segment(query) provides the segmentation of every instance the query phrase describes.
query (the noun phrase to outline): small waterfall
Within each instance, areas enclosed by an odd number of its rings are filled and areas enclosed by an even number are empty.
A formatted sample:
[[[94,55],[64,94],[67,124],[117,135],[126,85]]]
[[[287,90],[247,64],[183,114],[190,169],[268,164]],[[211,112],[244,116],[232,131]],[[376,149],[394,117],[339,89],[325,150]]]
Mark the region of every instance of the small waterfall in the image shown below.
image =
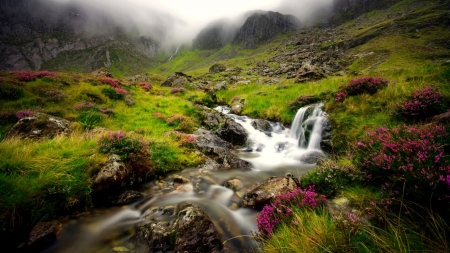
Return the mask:
[[[320,150],[320,143],[322,139],[322,133],[323,127],[327,120],[327,114],[322,110],[323,104],[316,104],[314,105],[306,106],[299,109],[294,119],[291,130],[290,137],[298,140],[299,147],[309,150],[315,149],[316,150]],[[305,119],[305,115],[313,107],[313,111]],[[307,132],[309,133],[309,138],[305,137]]]
[[[182,44],[178,45],[178,46],[175,51],[174,54],[173,54],[169,57],[168,61],[172,60],[173,58],[178,52],[181,45]]]

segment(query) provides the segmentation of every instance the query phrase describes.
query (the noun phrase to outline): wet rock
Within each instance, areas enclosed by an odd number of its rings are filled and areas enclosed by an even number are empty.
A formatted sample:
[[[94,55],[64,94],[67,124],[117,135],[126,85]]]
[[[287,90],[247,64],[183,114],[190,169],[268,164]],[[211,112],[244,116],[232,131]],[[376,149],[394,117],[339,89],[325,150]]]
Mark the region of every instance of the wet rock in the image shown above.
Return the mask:
[[[236,102],[231,106],[230,111],[233,114],[237,114],[237,115],[241,114],[242,111],[244,106],[241,102]]]
[[[49,115],[42,113],[35,113],[37,114],[20,119],[13,127],[8,134],[6,138],[17,136],[27,139],[33,139],[52,138],[58,135],[68,135],[70,132],[70,123],[68,120],[58,117]]]
[[[131,178],[131,169],[125,164],[124,164],[119,156],[114,154],[111,154],[108,159],[105,165],[101,169],[95,178],[93,184],[93,188],[94,192],[106,192],[104,191],[112,192],[116,192],[122,189],[129,184]]]
[[[204,107],[202,110],[202,124],[208,128],[209,129],[217,129],[221,123],[225,121],[225,116],[224,114],[217,111],[217,110],[206,108],[208,107]]]
[[[175,183],[182,184],[186,184],[190,182],[190,180],[182,176],[178,175],[174,175],[172,176],[173,178],[173,182]]]
[[[241,146],[245,145],[248,137],[248,135],[244,127],[243,127],[232,119],[227,119],[220,129],[217,131],[217,135],[221,138],[235,145]]]
[[[181,210],[178,215],[178,219],[175,228],[176,233],[175,238],[175,246],[174,251],[179,252],[212,252],[221,250],[222,246],[220,238],[221,235],[207,214],[199,207],[195,205],[190,205]]]
[[[110,197],[110,201],[112,204],[121,205],[128,204],[139,200],[144,198],[146,196],[141,192],[130,190],[128,190],[126,191],[118,196],[119,197],[112,196]]]
[[[236,192],[242,189],[243,188],[243,184],[241,180],[237,179],[232,179],[223,183],[223,186],[232,190],[235,192]]]
[[[296,111],[302,107],[308,105],[319,102],[321,100],[320,98],[316,96],[306,95],[302,95],[295,98],[290,104],[289,102],[289,107],[292,111]]]
[[[299,70],[296,77],[294,82],[297,83],[319,80],[325,77],[325,76],[322,70],[316,66],[309,63],[305,63]]]
[[[332,152],[333,149],[332,144],[332,126],[330,122],[329,121],[325,121],[322,132],[322,139],[320,145],[321,149],[325,152],[328,153]]]
[[[215,133],[201,128],[193,133],[194,135],[198,149],[207,155],[223,168],[250,168],[250,164],[244,161],[239,158],[233,153],[230,151],[234,148],[232,144],[218,137]],[[208,167],[215,168],[217,164],[212,164],[210,163]]]
[[[163,87],[181,87],[187,84],[190,84],[191,82],[190,78],[192,77],[180,72],[176,72],[175,74],[168,77],[161,85]]]
[[[324,153],[318,150],[312,150],[306,152],[300,157],[300,161],[307,164],[315,164],[323,158],[324,158]]]
[[[62,229],[62,224],[56,220],[45,222],[40,222],[35,225],[30,233],[28,244],[30,248],[38,251],[46,247],[51,243],[56,240]]]
[[[226,66],[222,64],[216,64],[212,65],[209,69],[209,72],[212,73],[218,73],[226,71]]]
[[[272,178],[262,183],[256,184],[250,188],[246,191],[243,197],[243,207],[247,207],[257,209],[262,209],[265,205],[270,203],[274,199],[276,195],[280,194],[284,194],[293,190],[298,186],[292,177],[286,177],[284,178]]]
[[[156,207],[149,210],[148,213],[143,219],[149,222],[148,224],[139,227],[139,234],[146,239],[149,245],[152,252],[157,252],[161,251],[163,252],[172,251],[174,248],[175,227],[176,221],[176,210],[175,206],[168,206],[166,207]]]
[[[271,125],[269,121],[261,119],[256,119],[252,121],[251,124],[255,129],[265,132],[271,132],[273,130]]]
[[[198,166],[198,167],[200,170],[213,171],[217,170],[222,166],[219,164],[214,160],[210,158],[207,158],[204,164]]]

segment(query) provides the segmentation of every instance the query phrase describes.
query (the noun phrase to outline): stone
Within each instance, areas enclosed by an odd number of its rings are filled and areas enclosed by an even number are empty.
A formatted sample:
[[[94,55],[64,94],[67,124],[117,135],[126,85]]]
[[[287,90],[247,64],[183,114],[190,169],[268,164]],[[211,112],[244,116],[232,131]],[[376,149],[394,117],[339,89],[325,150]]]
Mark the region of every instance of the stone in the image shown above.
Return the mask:
[[[208,128],[209,129],[215,129],[219,128],[220,124],[225,121],[225,116],[223,113],[216,111],[218,110],[211,109],[204,107],[202,111],[202,124]]]
[[[261,119],[256,119],[252,121],[251,124],[256,130],[259,130],[265,132],[271,132],[273,130],[271,125],[269,121]]]
[[[201,128],[193,133],[196,140],[196,144],[199,150],[210,157],[214,162],[207,160],[203,168],[214,170],[219,166],[223,168],[249,168],[251,167],[249,163],[242,160],[236,155],[230,151],[234,148],[232,144],[222,139],[213,132]]]
[[[175,74],[168,77],[161,85],[163,87],[181,87],[187,84],[190,84],[191,82],[191,76],[189,76],[185,74],[182,72],[176,72]]]
[[[221,235],[208,215],[197,205],[189,205],[179,212],[176,226],[175,227],[176,234],[175,235],[175,245],[174,252],[211,252],[218,251],[222,249]]]
[[[226,90],[227,88],[226,81],[222,81],[218,83],[217,83],[215,87],[214,86],[214,91]]]
[[[175,183],[182,184],[186,184],[190,182],[190,180],[182,176],[178,175],[174,175],[172,176],[173,178],[173,182]]]
[[[319,161],[325,157],[324,153],[319,150],[310,150],[312,151],[307,151],[301,155],[300,160],[302,163],[311,164],[315,164]]]
[[[237,114],[237,115],[241,114],[242,111],[244,106],[243,104],[239,102],[236,102],[231,106],[230,111],[232,114]]]
[[[6,137],[9,138],[15,136],[26,139],[36,139],[51,138],[55,137],[59,135],[69,135],[71,131],[70,130],[70,121],[62,118],[42,113],[37,113],[30,116],[24,117],[17,122],[10,131]]]
[[[28,242],[28,247],[39,251],[46,247],[48,247],[52,242],[56,240],[62,229],[62,225],[58,220],[49,221],[45,222],[41,221],[36,224],[31,231]]]
[[[209,69],[209,72],[212,73],[218,73],[226,71],[226,66],[222,64],[216,64],[212,65]]]
[[[116,192],[128,185],[131,179],[131,169],[125,164],[123,162],[119,156],[114,154],[111,154],[108,159],[105,165],[104,165],[96,176],[93,183],[93,188],[94,192],[103,192],[108,191]]]
[[[142,193],[137,191],[130,190],[127,190],[116,198],[114,195],[110,197],[110,202],[113,204],[119,205],[123,205],[131,203],[139,200],[144,198],[146,196]]]
[[[282,178],[272,178],[260,183],[254,185],[246,191],[243,197],[243,207],[252,208],[260,210],[267,204],[271,203],[274,199],[276,195],[283,194],[287,193],[297,188],[297,184],[292,177],[286,177]]]
[[[220,129],[217,131],[217,135],[221,138],[233,144],[234,145],[243,146],[247,143],[248,135],[244,127],[239,124],[232,119],[227,119]]]
[[[325,77],[325,76],[322,70],[316,66],[309,63],[304,63],[306,64],[302,65],[298,72],[294,82],[296,83],[300,83],[319,80]]]
[[[223,186],[232,190],[235,192],[239,191],[240,190],[244,187],[242,181],[238,179],[230,179],[223,183]]]

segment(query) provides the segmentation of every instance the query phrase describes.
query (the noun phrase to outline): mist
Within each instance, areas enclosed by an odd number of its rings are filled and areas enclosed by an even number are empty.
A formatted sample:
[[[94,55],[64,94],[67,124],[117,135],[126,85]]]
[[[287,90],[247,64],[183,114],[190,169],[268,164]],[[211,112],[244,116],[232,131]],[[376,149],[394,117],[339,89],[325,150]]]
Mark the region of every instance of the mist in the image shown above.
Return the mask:
[[[59,4],[69,4],[75,6],[88,16],[88,25],[84,28],[91,33],[102,32],[102,26],[105,20],[112,20],[116,26],[124,28],[128,31],[138,32],[140,36],[147,36],[159,42],[161,46],[171,46],[183,43],[191,43],[200,30],[206,27],[208,23],[225,18],[241,23],[244,15],[247,11],[258,10],[269,10],[278,11],[284,14],[291,14],[297,16],[302,22],[307,23],[320,13],[324,13],[331,9],[333,0],[220,0],[213,1],[209,0],[192,0],[188,1],[172,0],[94,0],[41,0],[55,2]],[[95,24],[95,20],[103,19],[101,24]]]
[[[330,16],[333,10],[333,3],[337,0],[283,0],[279,6],[275,9],[281,13],[286,14],[290,14],[296,16],[303,24],[307,26],[326,21]]]

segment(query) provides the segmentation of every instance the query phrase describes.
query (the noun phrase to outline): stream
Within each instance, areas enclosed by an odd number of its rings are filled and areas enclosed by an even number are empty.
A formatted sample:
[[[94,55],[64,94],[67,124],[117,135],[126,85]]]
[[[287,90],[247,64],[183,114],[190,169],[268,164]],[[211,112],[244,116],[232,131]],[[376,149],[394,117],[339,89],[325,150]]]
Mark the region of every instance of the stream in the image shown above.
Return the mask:
[[[315,159],[324,155],[320,148],[323,127],[327,119],[327,115],[322,110],[323,104],[316,104],[299,109],[292,123],[291,129],[286,128],[280,123],[270,122],[270,131],[261,131],[252,126],[253,119],[248,117],[230,114],[229,107],[219,107],[215,108],[244,127],[248,134],[248,145],[245,149],[235,150],[239,157],[251,164],[251,169],[244,169],[209,171],[193,168],[186,169],[176,174],[185,178],[202,178],[199,184],[190,183],[174,186],[170,189],[164,186],[173,181],[172,176],[148,183],[141,188],[145,196],[151,196],[130,205],[95,210],[68,222],[55,243],[43,252],[61,252],[70,253],[93,252],[152,252],[144,238],[138,235],[139,227],[154,222],[147,216],[157,217],[158,222],[170,219],[165,211],[168,207],[187,202],[199,205],[211,219],[222,235],[221,240],[230,249],[237,252],[258,246],[251,236],[257,232],[256,216],[258,212],[252,209],[239,207],[239,202],[246,189],[271,177],[283,177],[289,174],[299,176],[315,167]],[[239,179],[243,186],[241,190],[236,191],[220,186],[226,181],[232,179]]]

